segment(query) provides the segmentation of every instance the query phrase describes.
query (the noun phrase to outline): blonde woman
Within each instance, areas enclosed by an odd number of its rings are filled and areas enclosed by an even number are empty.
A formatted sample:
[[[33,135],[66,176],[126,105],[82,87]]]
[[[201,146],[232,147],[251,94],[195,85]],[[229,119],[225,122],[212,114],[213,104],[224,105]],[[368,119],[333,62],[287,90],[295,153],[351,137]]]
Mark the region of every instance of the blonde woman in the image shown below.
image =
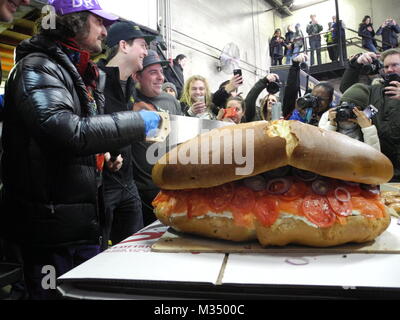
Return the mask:
[[[185,115],[193,117],[197,117],[207,119],[216,119],[216,117],[212,111],[212,97],[207,80],[202,76],[198,75],[194,75],[188,79],[185,83],[183,92],[180,100],[182,109]]]

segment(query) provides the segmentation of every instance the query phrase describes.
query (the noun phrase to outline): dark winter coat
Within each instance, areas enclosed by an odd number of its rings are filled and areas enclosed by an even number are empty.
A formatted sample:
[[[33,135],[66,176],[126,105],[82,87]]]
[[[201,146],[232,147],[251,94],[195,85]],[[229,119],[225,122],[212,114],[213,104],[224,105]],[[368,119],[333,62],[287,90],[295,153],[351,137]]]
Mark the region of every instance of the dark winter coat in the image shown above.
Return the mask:
[[[372,121],[377,128],[382,152],[392,161],[395,170],[393,182],[400,182],[400,111],[400,101],[393,99],[384,94],[384,85],[381,84],[369,86],[369,103],[376,107],[379,111],[377,115]],[[354,84],[359,82],[361,71],[361,66],[355,60],[351,60],[343,76],[340,88],[341,92],[343,93]]]
[[[52,247],[79,244],[98,244],[100,240],[99,220],[101,215],[101,195],[98,191],[96,163],[96,154],[106,152],[113,148],[118,148],[144,139],[144,123],[139,114],[132,112],[115,113],[111,115],[89,115],[89,100],[85,84],[73,63],[58,44],[46,37],[40,35],[24,41],[16,49],[16,65],[11,72],[6,87],[6,100],[3,134],[4,155],[2,160],[4,189],[4,205],[1,209],[0,227],[5,237],[24,244]],[[100,114],[104,104],[104,97],[99,86],[93,94]],[[104,73],[99,82],[104,84]]]

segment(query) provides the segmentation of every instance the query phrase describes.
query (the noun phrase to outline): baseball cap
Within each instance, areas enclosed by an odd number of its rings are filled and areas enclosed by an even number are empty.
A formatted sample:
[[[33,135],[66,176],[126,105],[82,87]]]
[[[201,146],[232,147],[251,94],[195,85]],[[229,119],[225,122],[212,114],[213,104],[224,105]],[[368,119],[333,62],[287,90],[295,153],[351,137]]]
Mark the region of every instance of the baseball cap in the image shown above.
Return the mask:
[[[167,60],[161,60],[159,56],[156,51],[152,50],[148,50],[148,54],[143,60],[143,69],[151,65],[157,64],[161,64],[161,66],[165,66],[169,64],[170,62]]]
[[[118,44],[121,40],[125,40],[125,41],[138,38],[143,38],[148,43],[155,39],[155,36],[145,35],[142,31],[139,26],[134,23],[130,21],[120,21],[115,23],[110,27],[108,31],[108,35],[106,41],[107,46],[110,48]]]
[[[104,20],[104,25],[106,26],[110,25],[116,21],[119,17],[111,14],[103,10],[97,0],[48,0],[48,4],[54,7],[57,14],[62,16],[67,14],[84,11],[88,11],[100,17]]]

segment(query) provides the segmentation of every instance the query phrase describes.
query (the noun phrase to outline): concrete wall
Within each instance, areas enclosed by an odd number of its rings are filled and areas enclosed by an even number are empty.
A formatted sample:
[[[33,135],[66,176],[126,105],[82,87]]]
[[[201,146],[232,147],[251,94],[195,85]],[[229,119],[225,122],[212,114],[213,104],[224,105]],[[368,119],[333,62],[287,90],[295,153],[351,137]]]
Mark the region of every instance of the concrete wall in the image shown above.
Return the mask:
[[[171,48],[169,54],[172,59],[178,54],[182,53],[188,56],[189,62],[184,71],[185,78],[195,74],[204,75],[209,81],[211,90],[215,91],[222,82],[229,79],[234,75],[218,72],[216,68],[221,51],[227,43],[234,42],[240,49],[241,67],[243,71],[244,83],[240,91],[246,94],[259,78],[265,76],[270,64],[268,50],[268,40],[274,29],[274,16],[272,12],[264,12],[270,7],[264,0],[189,0],[170,0]]]
[[[353,29],[357,31],[362,19],[365,15],[370,15],[373,21],[375,32],[385,19],[389,16],[393,17],[400,24],[400,8],[399,10],[400,0],[339,0],[339,12],[341,20],[345,23],[346,27]],[[310,14],[315,13],[319,22],[324,27],[324,31],[327,31],[328,27],[328,22],[332,21],[332,16],[336,14],[335,5],[335,0],[329,0],[309,7],[294,11],[292,16],[285,18],[279,20],[277,26],[286,30],[287,26],[291,24],[301,23],[303,32],[306,36],[306,26],[310,20]],[[349,55],[363,51],[362,49],[355,47],[349,47]],[[347,31],[347,38],[357,36],[357,34],[352,32]],[[330,62],[326,51],[323,55],[323,61]],[[380,35],[377,39],[381,40]],[[324,38],[322,43],[325,44]]]
[[[275,11],[264,12],[271,7],[263,0],[158,0],[160,30],[166,38],[168,46],[168,58],[173,58],[178,54],[183,53],[189,57],[189,62],[184,71],[186,79],[192,75],[197,74],[203,75],[208,79],[212,90],[216,90],[221,82],[230,79],[232,75],[222,72],[218,72],[216,68],[221,51],[227,43],[234,42],[240,49],[241,66],[245,80],[241,90],[245,95],[257,80],[265,75],[269,71],[270,60],[268,49],[268,43],[275,29],[279,27],[283,30],[290,24],[300,22],[304,33],[311,13],[316,13],[320,22],[326,31],[328,23],[335,14],[335,0],[330,0],[305,8],[295,11],[293,16],[283,18]],[[400,0],[339,0],[340,15],[347,27],[357,30],[363,16],[367,14],[371,15],[374,19],[376,30],[389,13],[395,13],[393,17],[400,22],[400,11],[398,7]],[[363,50],[359,48],[349,48],[349,54],[354,54]],[[329,62],[327,53],[323,53],[323,62]],[[355,36],[355,34],[348,32],[347,37]]]

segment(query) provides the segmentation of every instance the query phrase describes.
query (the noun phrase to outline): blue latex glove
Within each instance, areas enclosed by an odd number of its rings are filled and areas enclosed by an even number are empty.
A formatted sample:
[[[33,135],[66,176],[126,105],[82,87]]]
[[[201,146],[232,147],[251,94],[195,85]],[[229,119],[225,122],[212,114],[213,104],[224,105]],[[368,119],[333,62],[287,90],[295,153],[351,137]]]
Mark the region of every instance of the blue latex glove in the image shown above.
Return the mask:
[[[145,133],[147,137],[152,137],[157,135],[159,126],[160,124],[161,118],[157,113],[150,111],[143,110],[139,112],[140,115],[144,121],[145,125]]]

